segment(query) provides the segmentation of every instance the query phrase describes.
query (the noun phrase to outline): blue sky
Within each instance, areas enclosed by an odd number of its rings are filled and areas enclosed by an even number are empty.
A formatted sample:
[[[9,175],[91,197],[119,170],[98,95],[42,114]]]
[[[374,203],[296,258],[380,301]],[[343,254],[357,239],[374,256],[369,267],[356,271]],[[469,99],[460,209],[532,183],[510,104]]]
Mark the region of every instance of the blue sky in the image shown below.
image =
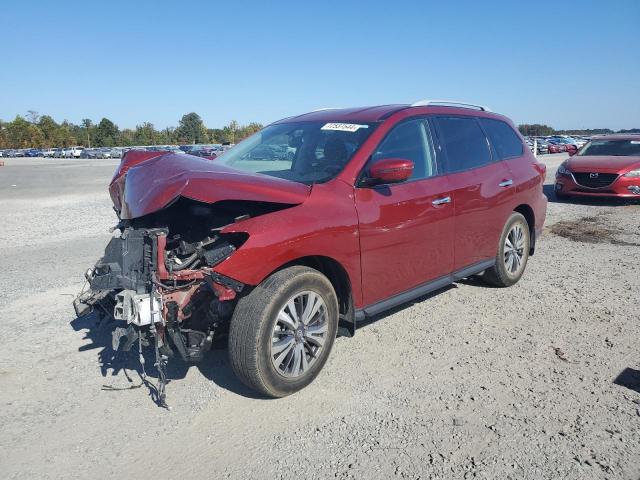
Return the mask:
[[[182,114],[196,110],[211,128],[233,120],[266,122],[318,108],[412,102],[420,98],[455,99],[482,103],[520,123],[546,123],[556,128],[640,128],[640,1],[446,1],[408,0],[380,1],[170,1],[47,1],[5,0],[0,3],[0,119],[8,120],[31,109],[75,122],[86,117],[99,121],[104,115],[126,128],[148,120],[158,127],[176,125]]]

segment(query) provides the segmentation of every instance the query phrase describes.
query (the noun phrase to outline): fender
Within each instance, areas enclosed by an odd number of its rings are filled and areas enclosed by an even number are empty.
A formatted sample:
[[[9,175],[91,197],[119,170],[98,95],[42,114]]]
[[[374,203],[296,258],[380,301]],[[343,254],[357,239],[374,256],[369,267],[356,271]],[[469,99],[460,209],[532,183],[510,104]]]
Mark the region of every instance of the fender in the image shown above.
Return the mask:
[[[334,180],[326,183],[314,185],[310,195],[304,203],[284,210],[234,223],[222,230],[222,234],[241,232],[249,235],[248,239],[233,255],[215,267],[215,271],[248,285],[256,285],[263,281],[268,275],[283,265],[302,257],[311,256],[325,256],[333,259],[342,265],[349,277],[356,308],[362,304],[362,297],[358,219],[354,201],[353,187],[339,180]]]

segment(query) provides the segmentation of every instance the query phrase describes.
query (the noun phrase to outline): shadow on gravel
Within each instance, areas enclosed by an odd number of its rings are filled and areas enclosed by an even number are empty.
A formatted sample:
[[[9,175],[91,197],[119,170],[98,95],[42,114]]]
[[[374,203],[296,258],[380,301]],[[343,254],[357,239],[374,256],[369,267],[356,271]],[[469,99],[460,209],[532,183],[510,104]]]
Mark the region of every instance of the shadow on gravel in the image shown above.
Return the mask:
[[[106,381],[103,388],[110,391],[134,389],[146,386],[153,401],[158,405],[157,390],[152,383],[142,381],[142,369],[139,358],[137,341],[129,352],[115,351],[112,347],[112,331],[115,326],[115,321],[111,318],[106,318],[94,312],[85,316],[76,318],[70,323],[74,330],[85,333],[84,340],[89,340],[89,343],[79,348],[79,351],[98,350],[97,357],[102,376],[113,381]],[[233,373],[228,361],[226,346],[226,339],[221,339],[214,343],[213,348],[200,363],[187,363],[178,357],[170,358],[167,367],[168,386],[174,380],[184,379],[190,368],[197,368],[207,378],[223,388],[239,395],[255,399],[266,399],[242,384]],[[147,377],[156,384],[159,377],[158,372],[154,365],[155,361],[155,356],[152,348],[146,347],[143,352]],[[168,398],[171,398],[170,386],[168,388]]]
[[[640,205],[640,199],[627,199],[612,197],[587,197],[573,196],[564,198],[560,198],[556,195],[553,184],[550,185],[546,184],[543,187],[543,191],[549,202],[554,203],[572,204],[593,206],[614,207],[622,207],[632,205]]]
[[[631,368],[625,368],[618,376],[613,383],[617,385],[625,387],[638,393],[640,393],[640,370],[636,370]]]

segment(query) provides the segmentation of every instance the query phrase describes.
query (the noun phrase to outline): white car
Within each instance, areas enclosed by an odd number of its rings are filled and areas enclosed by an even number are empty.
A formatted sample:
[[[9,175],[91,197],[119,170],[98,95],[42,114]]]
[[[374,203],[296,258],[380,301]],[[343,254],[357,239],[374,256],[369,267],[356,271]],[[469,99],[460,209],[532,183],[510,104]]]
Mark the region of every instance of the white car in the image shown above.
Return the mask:
[[[73,146],[75,147],[70,147],[63,149],[62,153],[62,157],[65,158],[80,158],[81,153],[84,149],[84,147],[78,146]]]
[[[46,158],[52,158],[55,156],[56,152],[56,150],[52,148],[47,149],[43,150],[41,155]]]

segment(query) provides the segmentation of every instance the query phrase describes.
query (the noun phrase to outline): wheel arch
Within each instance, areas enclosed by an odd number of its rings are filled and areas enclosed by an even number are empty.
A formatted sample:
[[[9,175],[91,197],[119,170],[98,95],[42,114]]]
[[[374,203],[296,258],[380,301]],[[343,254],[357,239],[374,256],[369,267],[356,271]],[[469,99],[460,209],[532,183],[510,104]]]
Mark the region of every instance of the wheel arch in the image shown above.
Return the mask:
[[[533,255],[535,251],[536,238],[535,227],[535,214],[533,210],[530,205],[526,204],[520,204],[512,211],[522,214],[525,218],[527,222],[529,228],[530,236],[530,255]]]
[[[317,270],[327,277],[335,290],[338,300],[340,314],[345,316],[350,315],[353,311],[353,302],[351,280],[345,268],[336,260],[327,256],[315,255],[298,258],[290,261],[270,273],[269,276],[278,271],[296,265],[306,266]]]

